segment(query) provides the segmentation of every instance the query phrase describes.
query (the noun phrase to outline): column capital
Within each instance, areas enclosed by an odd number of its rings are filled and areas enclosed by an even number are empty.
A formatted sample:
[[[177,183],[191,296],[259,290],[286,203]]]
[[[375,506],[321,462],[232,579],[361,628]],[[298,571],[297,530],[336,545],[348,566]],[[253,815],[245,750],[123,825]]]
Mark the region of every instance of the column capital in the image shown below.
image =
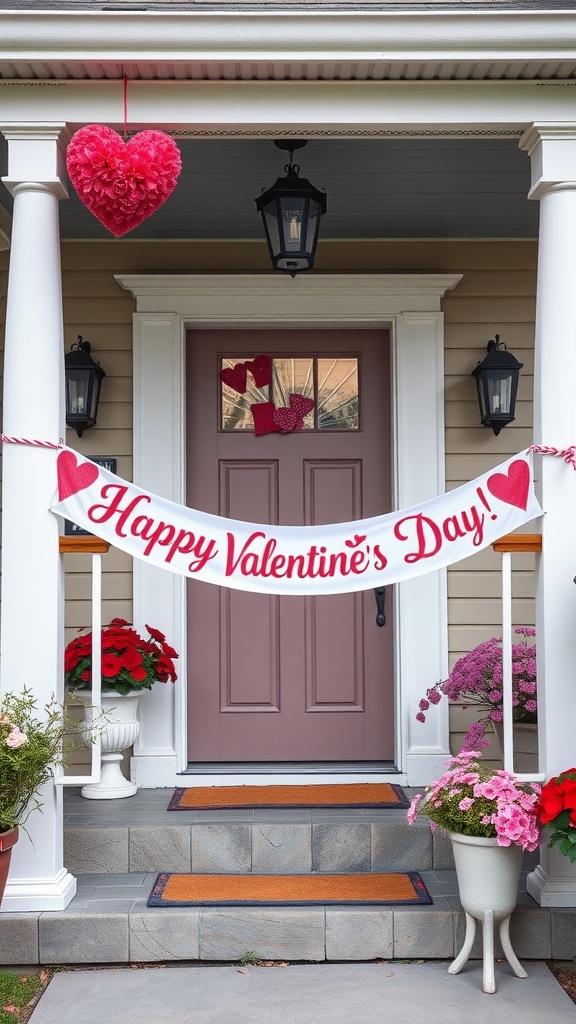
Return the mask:
[[[539,122],[533,124],[526,130],[519,143],[519,147],[528,153],[531,161],[531,185],[528,195],[529,199],[539,199],[544,195],[552,191],[576,189],[576,122]]]
[[[60,198],[67,198],[65,158],[66,146],[71,136],[65,122],[0,122],[0,131],[8,143],[8,174],[1,179],[7,188],[13,195],[15,189],[26,184],[31,188],[40,185]]]

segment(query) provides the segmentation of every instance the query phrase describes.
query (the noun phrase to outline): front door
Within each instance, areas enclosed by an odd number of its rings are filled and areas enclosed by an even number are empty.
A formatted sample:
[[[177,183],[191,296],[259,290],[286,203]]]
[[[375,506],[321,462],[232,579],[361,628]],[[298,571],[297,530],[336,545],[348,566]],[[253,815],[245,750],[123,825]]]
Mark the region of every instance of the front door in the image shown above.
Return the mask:
[[[247,522],[298,525],[353,521],[391,511],[390,365],[388,332],[366,330],[252,331],[189,331],[187,339],[187,504],[198,509]],[[188,759],[192,762],[258,762],[394,760],[394,711],[392,594],[385,594],[386,626],[376,626],[377,605],[374,590],[342,595],[283,597],[239,592],[192,580],[188,581]],[[257,367],[243,378],[243,371],[227,375],[233,386],[221,382],[220,372],[260,356],[271,357],[272,383],[262,385]],[[287,413],[274,417],[274,408],[291,409],[290,395],[302,395],[314,401],[314,408],[297,418]],[[263,418],[250,407],[270,403]]]

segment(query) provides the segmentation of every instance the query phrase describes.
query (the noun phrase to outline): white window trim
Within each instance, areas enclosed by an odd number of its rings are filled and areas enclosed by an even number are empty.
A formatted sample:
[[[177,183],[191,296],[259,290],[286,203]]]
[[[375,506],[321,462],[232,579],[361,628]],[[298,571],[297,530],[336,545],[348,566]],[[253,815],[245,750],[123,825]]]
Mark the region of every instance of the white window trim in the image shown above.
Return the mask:
[[[115,279],[136,298],[137,310],[134,316],[134,483],[179,503],[185,504],[185,329],[296,328],[390,328],[393,346],[393,415],[395,507],[408,508],[444,491],[444,337],[441,298],[461,280],[461,274],[346,274],[301,276],[294,280],[274,275],[120,274]],[[416,705],[428,686],[447,674],[447,625],[446,570],[440,570],[399,585],[396,606],[396,761],[399,774],[378,777],[410,785],[424,784],[442,769],[448,750],[448,719],[445,705],[432,709],[425,724],[415,723]],[[142,787],[200,784],[284,781],[286,776],[180,776],[186,765],[186,579],[134,561],[134,618],[138,626],[150,621],[166,632],[170,642],[181,653],[179,683],[172,689],[157,686],[141,705],[141,733],[133,761],[133,778]],[[338,775],[338,780],[375,780],[374,774]],[[299,782],[330,780],[331,776],[301,776]]]

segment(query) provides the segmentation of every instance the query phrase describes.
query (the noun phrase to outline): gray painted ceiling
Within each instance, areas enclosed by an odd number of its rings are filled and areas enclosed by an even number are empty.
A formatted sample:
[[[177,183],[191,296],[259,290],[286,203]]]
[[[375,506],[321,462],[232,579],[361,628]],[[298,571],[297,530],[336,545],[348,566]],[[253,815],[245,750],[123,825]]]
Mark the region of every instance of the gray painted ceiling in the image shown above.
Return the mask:
[[[381,140],[313,140],[295,156],[301,167],[301,175],[327,192],[327,213],[321,227],[321,238],[513,238],[538,237],[538,203],[526,199],[530,182],[529,161],[515,139]],[[283,174],[287,155],[276,148],[271,140],[178,140],[184,168],[174,193],[159,211],[126,238],[189,238],[242,239],[261,238],[264,232],[253,200]],[[70,199],[59,204],[62,238],[108,238],[112,237],[83,206],[70,186]],[[0,173],[6,174],[6,143],[0,146]],[[10,209],[11,198],[3,188],[2,202]]]

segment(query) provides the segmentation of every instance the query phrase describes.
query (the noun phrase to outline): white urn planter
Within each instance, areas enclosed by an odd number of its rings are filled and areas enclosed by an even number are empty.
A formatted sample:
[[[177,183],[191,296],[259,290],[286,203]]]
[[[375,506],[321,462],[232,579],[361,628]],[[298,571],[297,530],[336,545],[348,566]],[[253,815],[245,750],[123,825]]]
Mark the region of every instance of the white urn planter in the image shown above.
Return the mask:
[[[101,777],[99,783],[89,783],[82,788],[81,795],[88,799],[119,799],[133,796],[137,791],[137,786],[125,778],[121,770],[122,751],[133,745],[139,733],[139,723],[136,716],[140,692],[133,692],[123,695],[113,692],[101,693],[102,716],[97,708],[93,708],[91,692],[77,690],[76,695],[85,706],[85,719],[81,729],[85,744],[90,747],[95,732],[101,737]]]
[[[476,921],[481,921],[483,928],[483,992],[494,993],[496,989],[494,970],[494,924],[498,922],[501,943],[505,955],[516,976],[520,978],[527,977],[512,948],[509,935],[510,917],[516,905],[518,884],[522,862],[523,852],[520,846],[501,847],[496,838],[475,837],[449,832],[449,836],[452,844],[461,902],[466,916],[466,932],[462,950],[448,969],[450,974],[458,974],[470,956],[476,932]]]

